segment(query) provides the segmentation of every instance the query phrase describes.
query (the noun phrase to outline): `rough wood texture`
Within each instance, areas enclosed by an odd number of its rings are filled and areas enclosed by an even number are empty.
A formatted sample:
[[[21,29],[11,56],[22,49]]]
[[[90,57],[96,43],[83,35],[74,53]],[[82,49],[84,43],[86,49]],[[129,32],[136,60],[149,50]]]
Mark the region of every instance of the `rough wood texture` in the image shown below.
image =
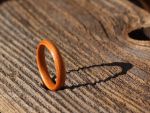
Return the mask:
[[[125,112],[146,113],[150,112],[150,45],[149,41],[136,40],[128,37],[128,33],[133,30],[141,27],[149,25],[150,14],[131,3],[125,0],[15,0],[7,1],[0,4],[0,112],[5,113],[12,112],[16,113],[31,112],[29,113],[39,112],[43,113],[52,112],[62,112],[66,113],[71,112],[75,113],[80,112],[84,113],[88,112],[92,113],[97,112]],[[41,85],[42,83],[36,64],[35,56],[36,46],[43,38],[47,38],[55,42],[63,56],[66,65],[67,75],[66,83],[65,87],[57,92],[54,92],[47,90]],[[54,73],[53,63],[50,54],[47,54],[48,67]]]

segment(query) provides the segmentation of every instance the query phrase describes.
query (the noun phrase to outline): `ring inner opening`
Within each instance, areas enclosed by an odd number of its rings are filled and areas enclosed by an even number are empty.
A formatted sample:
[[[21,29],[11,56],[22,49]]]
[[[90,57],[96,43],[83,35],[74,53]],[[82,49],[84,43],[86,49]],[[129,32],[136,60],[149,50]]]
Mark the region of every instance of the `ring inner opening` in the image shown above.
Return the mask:
[[[45,59],[47,70],[48,72],[50,77],[55,85],[56,81],[56,73],[54,61],[52,56],[50,52],[47,48],[44,49]]]

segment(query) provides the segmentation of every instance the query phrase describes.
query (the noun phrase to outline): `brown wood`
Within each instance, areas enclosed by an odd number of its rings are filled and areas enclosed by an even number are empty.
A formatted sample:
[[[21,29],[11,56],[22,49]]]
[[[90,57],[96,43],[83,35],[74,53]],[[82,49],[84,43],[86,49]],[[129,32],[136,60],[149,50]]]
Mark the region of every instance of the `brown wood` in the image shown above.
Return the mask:
[[[150,22],[150,14],[146,11],[126,0],[11,0],[0,3],[0,112],[7,113],[8,111],[16,113],[31,112],[39,112],[43,113],[52,112],[85,112],[83,113],[90,112],[124,112],[149,113],[150,109],[150,40],[140,40],[131,38],[127,35],[134,30],[143,27],[148,27]],[[66,82],[65,87],[58,91],[54,92],[47,90],[43,87],[36,63],[36,46],[44,37],[47,38],[55,42],[61,53],[65,63],[67,72],[66,77]],[[55,71],[53,67],[53,61],[48,51],[46,59],[51,73]]]

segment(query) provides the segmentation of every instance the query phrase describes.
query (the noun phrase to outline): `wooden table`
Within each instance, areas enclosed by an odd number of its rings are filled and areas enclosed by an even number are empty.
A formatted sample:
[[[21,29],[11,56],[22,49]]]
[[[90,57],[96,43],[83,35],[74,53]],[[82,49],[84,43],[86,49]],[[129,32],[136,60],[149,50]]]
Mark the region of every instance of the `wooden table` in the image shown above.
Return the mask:
[[[146,11],[126,0],[9,0],[0,2],[0,113],[20,113],[27,112],[32,113],[37,112],[44,113],[53,112],[75,113],[80,112],[84,113],[109,112],[123,112],[146,113],[150,113],[150,42],[148,38],[146,39],[140,35],[140,41],[136,36],[136,29],[149,26],[150,20],[150,14]],[[42,82],[36,63],[36,46],[44,37],[55,42],[61,53],[65,62],[67,74],[66,83],[62,89],[56,92],[53,92],[44,88]],[[54,73],[55,71],[50,53],[46,50],[46,59],[48,63],[49,72]]]

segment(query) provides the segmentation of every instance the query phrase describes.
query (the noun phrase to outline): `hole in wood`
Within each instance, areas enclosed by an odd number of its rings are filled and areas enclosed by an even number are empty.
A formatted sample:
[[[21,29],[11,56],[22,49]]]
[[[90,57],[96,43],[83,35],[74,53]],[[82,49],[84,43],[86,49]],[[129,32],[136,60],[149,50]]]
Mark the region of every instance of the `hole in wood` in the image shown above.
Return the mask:
[[[9,0],[0,0],[0,4],[1,4],[5,2]]]
[[[149,13],[150,11],[150,0],[128,0],[139,7],[144,9],[148,11]]]
[[[143,8],[143,6],[139,0],[128,0],[131,2],[141,8]]]
[[[150,39],[150,27],[146,27],[148,28],[142,28],[131,31],[128,35],[129,35],[129,37],[135,40],[145,41],[149,41]]]

